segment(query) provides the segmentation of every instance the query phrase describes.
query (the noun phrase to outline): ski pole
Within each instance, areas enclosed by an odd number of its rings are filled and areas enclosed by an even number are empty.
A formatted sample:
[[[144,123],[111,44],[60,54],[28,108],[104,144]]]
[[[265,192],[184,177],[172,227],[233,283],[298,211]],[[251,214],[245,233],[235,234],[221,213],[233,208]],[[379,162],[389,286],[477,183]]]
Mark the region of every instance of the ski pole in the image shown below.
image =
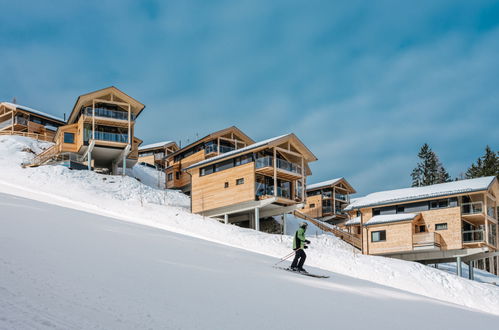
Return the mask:
[[[286,256],[280,259],[281,260],[274,265],[275,266],[288,259],[296,253],[296,251],[294,251],[292,252]]]

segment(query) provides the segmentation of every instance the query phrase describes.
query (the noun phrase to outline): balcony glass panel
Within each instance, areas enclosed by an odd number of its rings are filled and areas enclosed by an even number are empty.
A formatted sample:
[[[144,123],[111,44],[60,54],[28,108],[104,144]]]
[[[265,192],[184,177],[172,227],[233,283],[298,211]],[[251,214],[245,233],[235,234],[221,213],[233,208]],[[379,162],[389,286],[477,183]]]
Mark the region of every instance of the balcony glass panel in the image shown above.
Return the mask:
[[[270,167],[274,165],[273,164],[272,158],[274,157],[267,156],[266,157],[258,158],[256,160],[256,168]]]
[[[476,202],[464,203],[461,205],[462,210],[462,214],[478,214],[483,212],[483,203],[480,201]]]
[[[2,129],[11,125],[12,125],[12,117],[11,119],[1,122],[0,123],[0,129]]]
[[[484,230],[482,229],[477,230],[463,231],[462,236],[463,241],[464,243],[483,242],[484,240]]]
[[[297,165],[282,159],[277,159],[277,168],[291,172],[301,174],[301,167]],[[273,157],[269,156],[265,156],[265,157],[258,158],[256,161],[256,168],[271,167],[273,166]]]
[[[95,108],[95,116],[115,119],[122,120],[128,120],[128,112],[122,111],[111,110],[103,108]],[[83,110],[83,114],[88,116],[92,116],[93,115],[93,111],[92,107],[85,107]],[[131,119],[133,122],[136,118],[134,114],[131,114]]]

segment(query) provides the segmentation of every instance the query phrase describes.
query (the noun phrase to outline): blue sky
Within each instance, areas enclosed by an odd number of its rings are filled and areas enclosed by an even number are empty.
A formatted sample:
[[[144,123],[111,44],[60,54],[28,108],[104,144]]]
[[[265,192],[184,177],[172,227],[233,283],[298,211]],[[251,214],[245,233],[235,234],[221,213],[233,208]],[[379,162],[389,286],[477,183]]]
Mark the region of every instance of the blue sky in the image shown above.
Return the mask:
[[[10,101],[15,96],[19,103],[59,115],[70,111],[78,95],[113,84],[148,106],[138,120],[136,134],[147,143],[168,139],[181,140],[183,145],[199,136],[235,124],[257,141],[288,132],[295,132],[320,160],[311,165],[313,173],[309,183],[344,175],[361,194],[374,191],[408,186],[419,147],[426,142],[435,150],[452,176],[457,176],[482,154],[485,144],[499,150],[499,3],[495,1],[266,1],[253,0],[245,1],[10,1],[0,0],[0,10],[3,14],[0,23],[0,100]]]

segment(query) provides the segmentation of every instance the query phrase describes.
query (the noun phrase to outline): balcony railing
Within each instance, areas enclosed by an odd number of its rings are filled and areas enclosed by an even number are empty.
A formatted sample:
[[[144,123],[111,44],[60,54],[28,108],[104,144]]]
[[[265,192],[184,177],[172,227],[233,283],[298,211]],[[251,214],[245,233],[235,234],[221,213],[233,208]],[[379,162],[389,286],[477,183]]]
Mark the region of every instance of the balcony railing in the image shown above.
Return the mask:
[[[228,146],[220,145],[220,153],[225,153],[235,150],[235,148],[230,146]]]
[[[462,214],[466,215],[477,214],[483,213],[483,203],[482,201],[478,201],[476,202],[464,203],[461,205],[462,213]]]
[[[335,193],[335,199],[338,200],[347,201],[347,195],[338,193]]]
[[[462,239],[464,243],[468,243],[483,242],[484,240],[484,230],[482,229],[478,230],[464,231],[462,233]]]
[[[95,108],[95,116],[109,118],[120,120],[128,120],[128,112],[122,111],[111,110],[103,108]],[[93,111],[92,107],[85,107],[82,112],[84,115],[91,116],[93,115]],[[130,114],[131,121],[134,121],[137,117],[133,114]]]
[[[333,210],[331,206],[326,206],[322,207],[322,212],[323,214],[328,213],[332,213]]]
[[[159,160],[163,160],[165,156],[164,153],[158,153],[154,154],[154,160],[159,161]]]
[[[413,246],[416,248],[429,248],[440,247],[441,245],[441,237],[439,233],[433,232],[426,232],[424,233],[418,233],[413,235]]]
[[[487,215],[492,218],[495,219],[496,219],[495,209],[496,208],[492,206],[488,206],[487,209]]]
[[[0,123],[0,130],[4,128],[12,125],[12,117],[11,119],[1,122]]]
[[[105,132],[101,132],[95,131],[95,140],[108,141],[112,142],[127,143],[128,141],[128,135],[126,134],[113,133]],[[90,133],[87,140],[92,138],[92,134]]]
[[[256,186],[256,194],[258,197],[261,196],[273,196],[274,194],[274,186],[272,185],[266,185],[257,183]],[[278,185],[277,190],[277,196],[282,198],[291,199],[291,189],[279,187]]]
[[[295,164],[282,159],[277,159],[276,166],[277,164],[277,168],[290,172],[294,173],[301,174],[301,166]],[[264,156],[266,157],[258,158],[256,161],[256,168],[271,167],[273,166],[273,157],[269,156]]]
[[[11,117],[10,119],[0,123],[0,129],[2,129],[6,127],[11,126],[13,123],[18,125],[22,125],[26,126],[28,124],[28,120],[26,118],[22,117],[14,117],[14,119],[13,121]]]

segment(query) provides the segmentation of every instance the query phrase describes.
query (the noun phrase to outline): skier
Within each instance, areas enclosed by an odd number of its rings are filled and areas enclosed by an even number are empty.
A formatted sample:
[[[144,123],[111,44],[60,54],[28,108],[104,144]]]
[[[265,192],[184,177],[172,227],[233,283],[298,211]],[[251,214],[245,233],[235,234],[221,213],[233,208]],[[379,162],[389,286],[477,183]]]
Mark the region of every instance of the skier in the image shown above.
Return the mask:
[[[302,222],[298,230],[296,231],[293,242],[293,249],[295,252],[295,256],[290,268],[293,271],[297,271],[307,273],[307,272],[303,267],[304,263],[306,259],[306,255],[304,249],[308,248],[306,244],[310,244],[310,241],[305,239],[305,232],[307,228],[307,222]]]

